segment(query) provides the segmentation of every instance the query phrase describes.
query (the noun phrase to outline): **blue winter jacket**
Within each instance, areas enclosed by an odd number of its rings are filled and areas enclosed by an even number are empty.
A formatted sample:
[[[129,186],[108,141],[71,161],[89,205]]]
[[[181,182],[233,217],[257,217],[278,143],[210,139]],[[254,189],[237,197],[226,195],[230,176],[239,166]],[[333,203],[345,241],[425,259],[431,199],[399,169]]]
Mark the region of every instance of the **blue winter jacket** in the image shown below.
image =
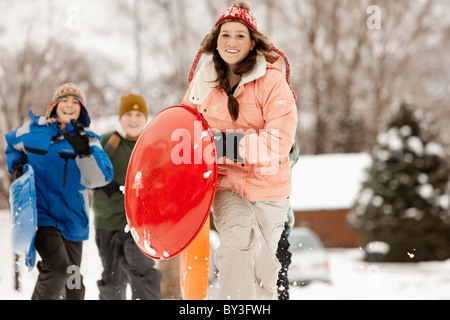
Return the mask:
[[[37,209],[38,215],[38,227],[50,226],[55,227],[61,231],[64,238],[70,241],[82,241],[88,239],[89,229],[87,188],[95,188],[103,186],[110,182],[113,177],[113,169],[110,160],[100,145],[100,137],[87,130],[92,155],[86,156],[80,156],[75,153],[73,147],[64,137],[57,123],[50,123],[44,116],[36,117],[30,112],[31,122],[27,123],[18,129],[6,134],[7,146],[6,152],[8,169],[11,174],[15,163],[29,163],[35,171]],[[72,124],[67,124],[66,131],[72,135],[74,130]]]

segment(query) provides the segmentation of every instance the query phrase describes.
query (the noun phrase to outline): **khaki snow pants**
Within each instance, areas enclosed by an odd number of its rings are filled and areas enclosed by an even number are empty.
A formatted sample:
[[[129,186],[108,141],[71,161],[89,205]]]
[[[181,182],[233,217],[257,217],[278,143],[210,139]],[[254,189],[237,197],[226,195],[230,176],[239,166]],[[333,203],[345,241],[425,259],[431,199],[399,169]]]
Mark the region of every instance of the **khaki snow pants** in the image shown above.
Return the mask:
[[[272,300],[277,299],[277,290],[276,286],[280,264],[275,254],[286,219],[290,203],[289,199],[274,201],[250,201],[230,191],[217,190],[213,205],[213,213],[214,223],[220,236],[220,245],[217,250],[214,257],[218,272],[220,292],[219,299],[260,300]]]

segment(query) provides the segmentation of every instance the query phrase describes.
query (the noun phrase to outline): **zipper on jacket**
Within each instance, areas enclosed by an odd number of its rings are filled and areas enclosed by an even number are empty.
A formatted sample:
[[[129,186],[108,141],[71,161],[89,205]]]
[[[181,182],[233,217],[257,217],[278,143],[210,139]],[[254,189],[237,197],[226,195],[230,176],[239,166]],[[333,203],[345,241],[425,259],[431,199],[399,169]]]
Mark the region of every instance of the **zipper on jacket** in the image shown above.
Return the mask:
[[[68,165],[68,160],[70,159],[74,159],[76,158],[76,154],[64,153],[60,152],[59,154],[61,158],[63,158],[65,162],[64,169],[63,183],[63,187],[67,186],[66,185],[66,181]]]
[[[28,152],[40,155],[46,155],[48,151],[39,149],[29,147],[25,147],[25,150]]]

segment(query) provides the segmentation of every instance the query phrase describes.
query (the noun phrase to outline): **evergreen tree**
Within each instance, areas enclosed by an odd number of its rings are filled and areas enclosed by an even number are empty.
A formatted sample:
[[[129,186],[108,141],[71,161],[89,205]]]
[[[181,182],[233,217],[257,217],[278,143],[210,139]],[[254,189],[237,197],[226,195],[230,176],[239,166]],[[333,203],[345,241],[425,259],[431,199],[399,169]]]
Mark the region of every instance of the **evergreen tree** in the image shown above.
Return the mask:
[[[414,261],[442,260],[450,258],[450,214],[449,179],[450,171],[447,153],[442,145],[437,142],[437,132],[434,128],[432,118],[419,110],[413,111],[409,105],[402,104],[396,114],[388,124],[387,130],[378,135],[376,145],[371,149],[372,164],[354,207],[348,218],[349,222],[359,233],[363,246],[372,241],[383,241],[390,245],[390,250],[384,260],[401,262]]]

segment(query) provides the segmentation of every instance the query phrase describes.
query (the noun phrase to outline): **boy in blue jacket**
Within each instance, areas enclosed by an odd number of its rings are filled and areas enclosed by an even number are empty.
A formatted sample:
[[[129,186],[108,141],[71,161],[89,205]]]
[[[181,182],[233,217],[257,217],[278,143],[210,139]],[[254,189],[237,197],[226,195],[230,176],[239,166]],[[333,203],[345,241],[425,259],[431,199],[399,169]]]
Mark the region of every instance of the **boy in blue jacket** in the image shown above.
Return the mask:
[[[37,265],[39,276],[31,299],[59,299],[62,295],[69,299],[83,299],[85,289],[79,271],[82,253],[82,241],[87,240],[89,235],[88,200],[87,188],[96,188],[106,185],[112,180],[113,174],[112,164],[100,145],[100,137],[89,131],[85,131],[84,127],[89,127],[90,119],[87,111],[85,95],[79,87],[72,83],[66,83],[58,87],[48,108],[45,116],[36,116],[30,111],[31,122],[25,124],[16,130],[6,134],[7,146],[6,152],[8,169],[15,177],[20,176],[24,164],[27,163],[33,167],[35,173],[38,228],[35,239],[35,247],[42,260]],[[66,278],[72,274],[69,270],[76,270],[80,278],[69,286]]]

